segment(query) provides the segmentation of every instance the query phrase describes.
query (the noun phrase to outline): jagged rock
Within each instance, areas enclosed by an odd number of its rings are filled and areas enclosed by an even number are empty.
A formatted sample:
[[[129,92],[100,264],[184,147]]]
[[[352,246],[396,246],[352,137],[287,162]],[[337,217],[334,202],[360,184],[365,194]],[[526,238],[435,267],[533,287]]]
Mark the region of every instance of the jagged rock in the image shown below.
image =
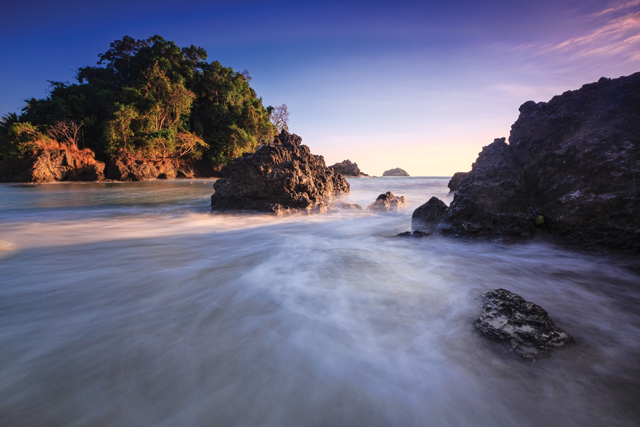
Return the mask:
[[[386,171],[383,173],[383,176],[409,176],[409,174],[405,171],[402,169],[398,168],[394,168]]]
[[[390,191],[386,193],[379,195],[374,203],[367,208],[367,209],[379,211],[384,211],[388,212],[393,211],[397,211],[401,209],[406,207],[406,199],[404,196],[396,197]]]
[[[640,72],[630,76],[613,79],[603,78],[576,91],[569,91],[546,102],[527,102],[520,107],[520,116],[512,127],[508,145],[502,138],[484,148],[468,175],[460,183],[445,218],[447,225],[442,232],[456,235],[514,239],[528,239],[536,233],[532,215],[528,215],[528,206],[541,209],[549,220],[553,221],[557,236],[567,243],[586,248],[607,248],[640,253],[640,114]]]
[[[511,351],[524,358],[533,359],[546,355],[553,349],[561,347],[574,341],[573,337],[566,332],[556,326],[545,310],[532,302],[528,302],[518,295],[504,289],[496,289],[488,292],[482,296],[483,302],[483,309],[475,324],[476,328],[484,335],[495,340],[509,342]]]
[[[284,131],[275,137],[273,143],[261,145],[255,153],[247,153],[222,168],[222,178],[214,183],[215,192],[211,198],[211,205],[213,210],[253,210],[274,213],[278,215],[293,211],[326,211],[330,199],[334,196],[347,195],[350,191],[349,183],[341,176],[326,166],[322,156],[312,154],[306,145],[301,145],[301,137]]]
[[[427,202],[416,209],[412,215],[412,229],[416,230],[428,228],[433,228],[438,224],[442,222],[445,216],[447,209],[447,205],[436,197],[432,197]]]
[[[366,177],[370,176],[361,171],[356,163],[352,162],[349,160],[345,160],[341,163],[337,163],[328,167],[341,174],[344,176],[362,177]]]
[[[460,181],[466,177],[468,173],[469,172],[456,172],[451,179],[448,184],[448,187],[452,193],[453,192],[456,191],[459,185]]]
[[[28,182],[39,183],[59,181],[94,181],[104,179],[104,163],[95,160],[90,150],[53,149],[45,149],[37,152],[32,156],[2,171],[1,180],[7,182]]]

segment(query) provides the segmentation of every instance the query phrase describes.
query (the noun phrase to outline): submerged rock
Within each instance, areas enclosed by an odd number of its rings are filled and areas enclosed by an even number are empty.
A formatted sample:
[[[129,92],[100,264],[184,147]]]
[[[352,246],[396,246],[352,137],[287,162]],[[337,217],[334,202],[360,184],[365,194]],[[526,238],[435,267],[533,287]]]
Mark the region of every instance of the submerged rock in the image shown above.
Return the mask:
[[[92,181],[103,180],[105,164],[96,160],[90,150],[53,149],[44,149],[36,152],[33,156],[10,165],[2,170],[0,180],[7,182],[26,182],[41,183],[59,181]]]
[[[412,231],[414,232],[409,231],[398,234],[397,237],[412,237],[417,238],[426,237],[432,235],[432,233],[419,230]]]
[[[603,78],[578,90],[569,91],[546,102],[527,102],[520,107],[520,116],[512,127],[508,145],[502,137],[484,148],[467,176],[459,182],[454,198],[446,214],[444,233],[461,236],[495,238],[511,241],[530,239],[537,231],[528,206],[544,211],[545,221],[553,223],[552,231],[565,243],[589,249],[604,248],[640,253],[640,114],[640,72],[630,76],[613,79]]]
[[[393,168],[395,169],[391,169],[384,172],[382,176],[409,176],[409,174],[405,171],[403,169],[397,168]]]
[[[435,226],[443,221],[447,208],[446,204],[436,197],[432,197],[429,201],[417,208],[412,215],[412,228],[413,230],[428,228],[435,228]]]
[[[341,174],[344,176],[362,177],[366,177],[370,176],[361,171],[356,163],[352,162],[347,159],[340,163],[336,163],[328,167]]]
[[[273,143],[261,145],[255,153],[247,153],[220,169],[222,178],[214,183],[215,192],[211,198],[212,210],[251,210],[274,213],[278,215],[294,211],[326,211],[330,199],[334,196],[347,195],[350,191],[350,187],[344,177],[326,166],[322,156],[312,154],[307,146],[301,144],[302,140],[299,136],[283,131],[275,137]]]
[[[397,211],[406,207],[406,199],[404,196],[396,197],[390,191],[386,193],[379,195],[374,203],[366,208],[368,209],[378,211],[384,211],[389,212],[393,211],[397,212]]]
[[[448,187],[452,193],[453,192],[456,191],[459,185],[460,181],[466,177],[468,173],[469,172],[456,172],[452,177],[448,184]]]
[[[541,356],[547,355],[552,349],[559,348],[574,341],[573,337],[566,332],[556,326],[545,310],[532,302],[528,302],[518,295],[504,289],[498,289],[490,291],[483,295],[483,310],[475,324],[476,328],[484,335],[492,339],[509,343],[511,351],[522,357],[533,360]]]

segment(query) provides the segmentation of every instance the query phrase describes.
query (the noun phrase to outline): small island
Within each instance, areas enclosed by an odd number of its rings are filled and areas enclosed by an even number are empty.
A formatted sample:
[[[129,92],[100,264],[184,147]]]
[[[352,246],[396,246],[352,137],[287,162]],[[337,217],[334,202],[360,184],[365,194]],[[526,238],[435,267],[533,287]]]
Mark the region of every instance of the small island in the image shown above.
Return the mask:
[[[385,171],[382,176],[406,176],[406,177],[410,176],[406,171],[400,168],[396,168]]]

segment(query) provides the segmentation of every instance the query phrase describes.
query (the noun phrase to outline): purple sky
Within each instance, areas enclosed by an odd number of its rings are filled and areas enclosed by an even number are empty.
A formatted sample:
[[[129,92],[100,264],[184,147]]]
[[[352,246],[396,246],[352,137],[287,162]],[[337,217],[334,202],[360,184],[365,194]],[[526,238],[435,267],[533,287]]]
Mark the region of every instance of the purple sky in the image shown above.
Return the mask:
[[[542,101],[603,77],[617,77],[640,71],[640,1],[566,1],[529,0],[422,2],[308,2],[223,1],[145,2],[119,0],[95,3],[84,1],[13,2],[3,6],[3,23],[0,27],[0,114],[21,109],[25,98],[46,96],[47,80],[72,81],[77,67],[96,64],[98,54],[107,50],[110,42],[126,35],[141,39],[157,34],[182,46],[194,43],[207,49],[210,58],[239,71],[250,70],[252,85],[267,105],[287,104],[290,112],[290,130],[299,134],[314,153],[323,155],[329,164],[349,158],[370,174],[381,175],[386,168],[401,167],[413,175],[442,176],[469,169],[482,147],[497,137],[508,136],[511,124],[517,119],[519,105],[528,100]]]

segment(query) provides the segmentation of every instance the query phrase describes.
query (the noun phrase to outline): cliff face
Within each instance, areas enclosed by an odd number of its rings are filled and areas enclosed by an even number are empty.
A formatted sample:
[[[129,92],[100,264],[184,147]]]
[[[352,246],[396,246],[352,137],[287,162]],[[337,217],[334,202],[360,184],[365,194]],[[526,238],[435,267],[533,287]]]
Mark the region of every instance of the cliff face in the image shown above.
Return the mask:
[[[94,181],[104,179],[104,163],[95,160],[91,151],[85,150],[49,149],[39,151],[29,158],[20,160],[5,166],[0,177],[1,182],[26,182],[41,183],[57,181]]]
[[[603,79],[555,97],[546,103],[527,102],[520,107],[520,116],[512,127],[508,144],[501,138],[483,149],[468,175],[461,182],[446,215],[444,232],[455,235],[528,238],[536,231],[531,217],[527,210],[529,206],[541,210],[552,226],[552,231],[566,242],[588,248],[604,247],[640,253],[640,72],[630,76],[616,79]]]
[[[253,154],[245,154],[222,168],[221,173],[223,177],[214,183],[215,192],[211,198],[212,210],[253,210],[274,213],[278,215],[293,211],[325,211],[327,207],[327,199],[335,195],[341,195],[350,193],[350,186],[342,176],[326,166],[323,157],[311,154],[309,147],[301,144],[302,140],[299,136],[283,131],[275,137],[273,143],[263,145]]]

